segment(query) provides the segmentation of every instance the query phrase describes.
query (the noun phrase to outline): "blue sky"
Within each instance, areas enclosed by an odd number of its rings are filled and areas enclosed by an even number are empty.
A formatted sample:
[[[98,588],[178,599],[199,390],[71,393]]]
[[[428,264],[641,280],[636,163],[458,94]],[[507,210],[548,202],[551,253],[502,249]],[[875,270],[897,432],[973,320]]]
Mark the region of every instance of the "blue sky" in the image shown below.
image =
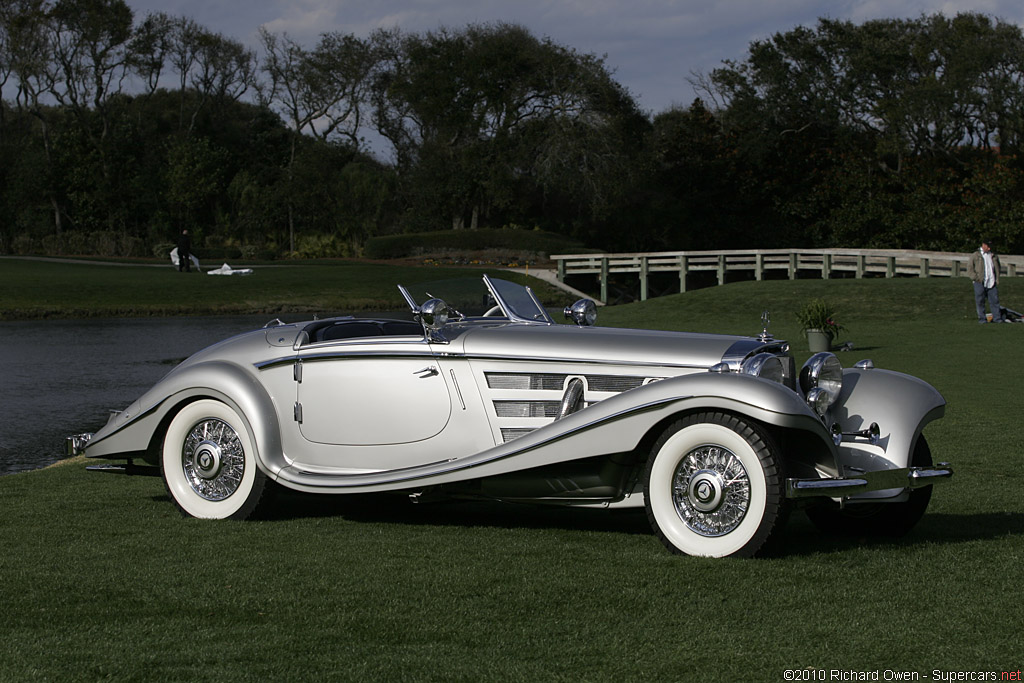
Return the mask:
[[[420,32],[444,26],[456,28],[471,23],[506,21],[522,24],[539,37],[546,37],[582,52],[606,56],[606,64],[646,111],[657,113],[675,104],[686,106],[697,96],[690,82],[694,72],[707,73],[726,59],[742,59],[750,42],[802,24],[813,25],[822,16],[859,22],[872,18],[911,17],[940,12],[950,15],[965,11],[983,12],[1024,27],[1024,4],[1017,0],[834,0],[830,2],[819,0],[127,0],[139,19],[153,10],[191,17],[206,28],[256,47],[257,31],[262,24],[275,33],[285,33],[302,44],[312,46],[322,32],[340,31],[364,37],[377,28],[396,26],[405,31]]]

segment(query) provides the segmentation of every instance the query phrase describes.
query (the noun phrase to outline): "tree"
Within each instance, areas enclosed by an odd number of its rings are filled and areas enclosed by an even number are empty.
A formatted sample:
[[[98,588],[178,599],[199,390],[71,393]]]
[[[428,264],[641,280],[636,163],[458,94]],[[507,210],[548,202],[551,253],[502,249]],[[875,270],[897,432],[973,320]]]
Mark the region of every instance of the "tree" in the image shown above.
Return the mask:
[[[834,245],[840,236],[888,246],[939,244],[943,241],[920,225],[928,220],[938,232],[952,230],[951,216],[959,204],[947,194],[960,185],[969,167],[997,163],[999,153],[1013,153],[1020,143],[1024,86],[1024,35],[1018,27],[970,12],[951,18],[940,15],[868,21],[862,24],[821,19],[815,28],[801,27],[752,43],[744,61],[726,63],[700,83],[719,106],[722,124],[735,137],[743,165],[766,179],[754,189],[766,199],[765,214],[782,230],[788,225],[802,225],[788,234],[800,241]],[[903,219],[913,214],[917,224]],[[849,226],[861,226],[851,235]]]
[[[261,69],[270,77],[269,86],[262,95],[268,105],[276,105],[297,134],[308,132],[325,143],[340,138],[358,150],[361,114],[369,84],[368,77],[373,63],[367,46],[353,36],[334,33],[323,34],[317,47],[310,53],[285,35],[275,35],[264,28],[259,32],[266,55]],[[290,191],[288,201],[289,251],[295,251],[295,222]],[[294,177],[298,137],[293,137],[288,164],[288,175],[290,182]]]
[[[132,32],[132,12],[124,0],[58,0],[49,13],[50,44],[55,72],[50,81],[50,92],[58,102],[81,118],[86,118],[90,109],[99,114],[100,138],[105,137],[109,130],[109,118],[105,115],[108,98],[120,91],[127,72],[128,58],[127,46]]]
[[[51,208],[54,228],[57,235],[62,233],[64,225],[64,205],[63,198],[53,178],[54,172],[51,120],[53,110],[44,105],[44,99],[54,86],[54,72],[50,64],[51,53],[50,49],[48,13],[50,8],[46,0],[12,0],[2,15],[7,41],[10,70],[17,80],[15,103],[17,110],[29,112],[39,124],[40,140],[46,161],[45,168],[47,178],[46,193]]]
[[[447,221],[452,227],[476,226],[481,216],[509,209],[524,179],[539,184],[543,192],[570,195],[596,213],[606,201],[608,186],[604,183],[621,157],[615,148],[620,130],[616,125],[636,112],[634,103],[611,78],[601,59],[533,37],[524,27],[510,24],[472,25],[461,31],[445,29],[421,35],[407,35],[395,30],[376,32],[372,38],[378,63],[373,88],[374,117],[378,132],[391,143],[401,180],[401,191],[411,200],[429,199],[429,220]]]
[[[165,176],[168,200],[176,209],[183,227],[191,227],[195,225],[200,214],[211,212],[213,203],[222,191],[225,180],[226,151],[216,148],[208,139],[182,136],[168,150]],[[200,224],[210,222],[201,220]]]
[[[147,95],[152,95],[160,85],[162,76],[173,45],[173,33],[175,29],[175,19],[163,12],[150,13],[136,28],[129,46],[129,65],[132,71],[143,80]]]

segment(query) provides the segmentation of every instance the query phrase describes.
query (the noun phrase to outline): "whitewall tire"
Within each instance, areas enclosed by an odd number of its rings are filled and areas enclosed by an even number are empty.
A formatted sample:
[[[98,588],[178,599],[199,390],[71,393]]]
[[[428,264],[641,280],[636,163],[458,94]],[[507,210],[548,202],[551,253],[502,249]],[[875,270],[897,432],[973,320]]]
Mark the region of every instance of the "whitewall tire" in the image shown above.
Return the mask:
[[[221,401],[203,399],[186,405],[174,416],[166,432],[161,454],[161,469],[167,491],[180,510],[188,516],[213,519],[243,519],[251,515],[258,505],[266,483],[266,477],[256,464],[254,443],[244,421],[236,411]]]
[[[730,414],[710,412],[691,415],[672,424],[654,445],[645,473],[645,504],[649,520],[656,534],[669,549],[680,554],[715,557],[750,557],[761,551],[780,525],[783,499],[783,481],[777,448],[768,434],[753,423]]]

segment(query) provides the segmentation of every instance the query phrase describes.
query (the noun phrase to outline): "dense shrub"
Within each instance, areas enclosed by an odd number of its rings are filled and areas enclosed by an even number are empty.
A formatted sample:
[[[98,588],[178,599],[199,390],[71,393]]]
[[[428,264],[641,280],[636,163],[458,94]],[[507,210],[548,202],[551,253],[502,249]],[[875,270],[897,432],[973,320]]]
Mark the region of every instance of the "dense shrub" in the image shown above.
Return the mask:
[[[558,234],[536,230],[480,229],[476,230],[442,231],[372,237],[368,240],[364,249],[364,257],[374,259],[391,259],[442,254],[447,255],[457,252],[492,251],[516,252],[528,258],[546,260],[550,254],[584,252],[588,251],[579,242]]]

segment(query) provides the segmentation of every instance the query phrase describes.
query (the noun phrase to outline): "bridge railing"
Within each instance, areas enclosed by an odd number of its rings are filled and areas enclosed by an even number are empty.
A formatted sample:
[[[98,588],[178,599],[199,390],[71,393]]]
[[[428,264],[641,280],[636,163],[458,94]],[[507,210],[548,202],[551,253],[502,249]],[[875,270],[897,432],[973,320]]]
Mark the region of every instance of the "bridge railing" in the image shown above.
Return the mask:
[[[764,249],[756,250],[696,251],[551,255],[556,263],[560,282],[573,275],[598,275],[601,283],[601,300],[607,303],[609,275],[636,272],[640,282],[640,299],[647,300],[649,293],[649,276],[654,273],[674,272],[678,274],[681,292],[687,291],[687,276],[693,272],[712,271],[716,273],[718,284],[725,284],[729,272],[752,271],[756,280],[762,280],[768,271],[786,271],[789,278],[794,280],[801,272],[805,278],[809,273],[826,279],[838,272],[853,273],[855,277],[876,276],[965,277],[970,255],[965,253],[904,250],[832,249]],[[1024,272],[1024,255],[1000,255],[1003,276],[1016,277],[1019,271]]]

